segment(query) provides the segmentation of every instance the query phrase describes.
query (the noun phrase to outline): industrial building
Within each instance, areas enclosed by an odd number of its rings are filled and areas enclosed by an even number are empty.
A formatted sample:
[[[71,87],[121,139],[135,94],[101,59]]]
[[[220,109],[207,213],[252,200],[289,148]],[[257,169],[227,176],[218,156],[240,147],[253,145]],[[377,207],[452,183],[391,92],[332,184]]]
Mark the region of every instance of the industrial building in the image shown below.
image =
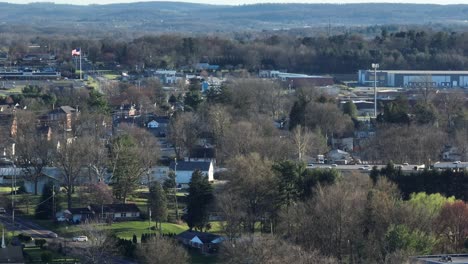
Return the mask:
[[[376,72],[377,86],[384,87],[393,87],[416,88],[428,87],[439,88],[468,88],[468,71],[431,71],[419,70],[415,71],[405,70],[377,70]],[[359,70],[358,75],[358,81],[360,85],[373,86],[374,84],[374,70]]]

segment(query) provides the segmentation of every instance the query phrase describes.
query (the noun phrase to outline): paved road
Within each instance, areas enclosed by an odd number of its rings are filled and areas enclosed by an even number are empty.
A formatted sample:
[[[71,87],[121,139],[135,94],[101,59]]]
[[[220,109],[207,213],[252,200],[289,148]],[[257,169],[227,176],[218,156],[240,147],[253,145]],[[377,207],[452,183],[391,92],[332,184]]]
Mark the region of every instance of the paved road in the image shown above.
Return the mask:
[[[312,166],[308,166],[306,167],[310,169],[317,168],[333,168],[339,170],[352,170],[369,171],[371,170],[373,166],[377,166],[378,169],[382,169],[387,165],[342,165],[322,164],[313,164]],[[412,171],[416,165],[395,165],[395,167],[400,166],[401,166],[402,170],[405,171]]]

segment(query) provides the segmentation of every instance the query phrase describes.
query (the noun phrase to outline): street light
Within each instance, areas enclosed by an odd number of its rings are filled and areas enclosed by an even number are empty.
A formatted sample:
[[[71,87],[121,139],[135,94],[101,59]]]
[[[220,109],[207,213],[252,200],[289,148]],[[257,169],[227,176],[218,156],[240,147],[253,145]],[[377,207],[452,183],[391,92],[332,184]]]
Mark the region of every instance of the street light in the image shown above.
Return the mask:
[[[179,221],[178,203],[177,200],[177,180],[176,182],[177,174],[177,158],[178,157],[174,158],[175,163],[174,166],[174,176],[175,174],[174,182],[175,186],[174,187],[174,196],[175,206],[176,220]]]
[[[377,78],[376,71],[378,67],[379,69],[379,64],[375,63],[372,63],[371,67],[373,68],[374,72],[374,116],[376,119],[377,115],[377,82]]]

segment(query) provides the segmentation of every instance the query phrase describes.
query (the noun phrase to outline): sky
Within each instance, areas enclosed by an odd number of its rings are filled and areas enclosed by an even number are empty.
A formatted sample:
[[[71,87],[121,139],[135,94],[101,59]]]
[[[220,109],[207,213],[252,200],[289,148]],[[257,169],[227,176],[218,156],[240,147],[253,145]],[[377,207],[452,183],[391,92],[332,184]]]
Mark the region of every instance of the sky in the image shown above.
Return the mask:
[[[317,0],[319,1],[313,0],[266,0],[215,0],[217,1],[209,0],[181,0],[172,0],[175,2],[187,2],[208,4],[231,5],[253,4],[260,3],[334,3],[334,4],[371,2],[376,3],[412,3],[425,4],[423,3],[432,4],[465,4],[468,2],[465,0],[398,0],[396,1],[386,0]],[[58,4],[68,4],[72,3],[75,5],[102,4],[118,3],[141,2],[147,2],[152,0],[144,1],[146,0],[77,0],[73,1],[67,0],[55,0],[57,1],[47,0],[0,0],[0,2],[6,2],[20,4],[24,4],[32,2],[54,2]]]

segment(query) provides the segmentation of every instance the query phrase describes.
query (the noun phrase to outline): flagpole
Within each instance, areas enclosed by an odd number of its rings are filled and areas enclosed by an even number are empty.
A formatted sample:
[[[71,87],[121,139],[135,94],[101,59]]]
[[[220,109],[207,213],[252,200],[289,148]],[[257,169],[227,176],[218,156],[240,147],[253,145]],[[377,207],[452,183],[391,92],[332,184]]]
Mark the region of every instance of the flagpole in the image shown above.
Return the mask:
[[[81,56],[82,52],[82,50],[80,47],[80,80],[82,80],[82,60],[81,62],[82,54]]]

